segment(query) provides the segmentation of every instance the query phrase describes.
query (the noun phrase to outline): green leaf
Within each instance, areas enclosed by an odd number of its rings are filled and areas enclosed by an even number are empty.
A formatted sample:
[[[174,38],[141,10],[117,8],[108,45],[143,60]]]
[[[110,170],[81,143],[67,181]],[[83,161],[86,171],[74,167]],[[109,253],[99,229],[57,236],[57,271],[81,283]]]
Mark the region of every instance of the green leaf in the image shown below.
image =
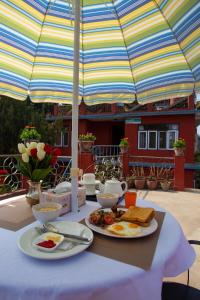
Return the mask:
[[[19,172],[25,176],[27,177],[31,177],[32,169],[29,163],[27,163],[23,162],[20,158],[17,158],[17,166],[16,166]]]
[[[52,168],[48,168],[46,169],[36,169],[32,172],[31,179],[32,181],[36,181],[37,182],[44,179],[47,175],[51,172]]]

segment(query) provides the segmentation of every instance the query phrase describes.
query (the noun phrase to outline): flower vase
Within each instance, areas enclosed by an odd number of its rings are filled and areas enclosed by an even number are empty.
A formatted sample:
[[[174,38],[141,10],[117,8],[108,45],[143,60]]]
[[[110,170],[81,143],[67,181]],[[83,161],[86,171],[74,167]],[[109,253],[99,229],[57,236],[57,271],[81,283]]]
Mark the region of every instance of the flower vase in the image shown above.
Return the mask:
[[[41,190],[41,183],[43,182],[39,181],[41,182],[34,182],[30,180],[27,181],[28,185],[28,191],[26,195],[26,199],[28,204],[32,207],[33,205],[38,204],[40,200]]]

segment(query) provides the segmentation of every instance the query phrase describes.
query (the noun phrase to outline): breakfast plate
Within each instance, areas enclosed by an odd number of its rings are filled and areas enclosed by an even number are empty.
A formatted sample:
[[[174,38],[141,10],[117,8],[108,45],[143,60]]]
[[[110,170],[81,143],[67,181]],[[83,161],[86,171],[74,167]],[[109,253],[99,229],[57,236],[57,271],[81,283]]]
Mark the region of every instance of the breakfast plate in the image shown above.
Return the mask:
[[[18,246],[21,251],[25,254],[32,257],[39,259],[52,260],[66,258],[77,254],[87,249],[93,240],[93,232],[86,226],[77,222],[63,221],[50,222],[59,229],[58,230],[64,233],[68,233],[76,235],[80,235],[88,238],[91,241],[88,243],[79,243],[69,240],[72,246],[66,250],[58,248],[51,252],[42,251],[34,247],[33,243],[40,235],[35,228],[31,228],[24,232],[21,236],[18,241]]]
[[[110,226],[112,225],[107,225],[103,227],[94,225],[95,224],[90,223],[89,219],[90,215],[85,218],[85,222],[88,227],[95,232],[102,234],[106,236],[125,239],[129,238],[135,238],[144,237],[149,235],[153,233],[157,230],[158,224],[154,217],[147,228],[145,227],[139,226],[131,231],[130,232],[128,224],[130,224],[130,222],[124,222],[126,221],[115,223],[118,224],[122,227],[120,228],[124,227],[122,234],[126,234],[124,235],[120,235],[116,233],[109,231],[108,230],[108,226]],[[108,212],[112,211],[109,209],[103,209],[103,211]],[[109,228],[113,231],[112,227]],[[125,210],[123,207],[122,210]]]

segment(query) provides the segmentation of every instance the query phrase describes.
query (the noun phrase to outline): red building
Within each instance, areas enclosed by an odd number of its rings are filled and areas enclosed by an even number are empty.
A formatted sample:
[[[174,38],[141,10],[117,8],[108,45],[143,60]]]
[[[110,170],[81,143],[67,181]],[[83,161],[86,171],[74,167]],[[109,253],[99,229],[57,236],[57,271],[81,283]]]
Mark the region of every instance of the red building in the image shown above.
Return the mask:
[[[90,132],[96,135],[95,145],[118,145],[121,138],[128,137],[130,145],[129,152],[130,156],[129,161],[129,167],[133,166],[139,162],[148,168],[154,161],[159,167],[159,164],[164,161],[173,167],[173,159],[174,155],[173,146],[173,142],[179,137],[184,138],[187,146],[185,152],[185,187],[193,187],[194,173],[194,157],[196,133],[195,110],[193,95],[185,98],[171,99],[141,106],[136,103],[130,104],[115,104],[111,105],[105,104],[88,107],[83,102],[80,106],[79,111],[79,134],[83,133]],[[57,146],[63,147],[63,155],[71,155],[71,106],[54,106],[54,111],[48,117],[49,120],[59,122],[60,126],[57,136]]]

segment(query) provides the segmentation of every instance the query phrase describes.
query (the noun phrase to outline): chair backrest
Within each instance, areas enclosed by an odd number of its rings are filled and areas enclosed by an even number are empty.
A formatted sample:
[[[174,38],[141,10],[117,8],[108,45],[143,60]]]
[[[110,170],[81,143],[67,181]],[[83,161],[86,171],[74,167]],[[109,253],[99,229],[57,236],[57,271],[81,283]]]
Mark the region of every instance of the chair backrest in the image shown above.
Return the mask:
[[[200,289],[195,288],[190,286],[189,284],[190,278],[190,272],[188,269],[187,278],[187,284],[183,284],[175,282],[163,282],[162,293],[162,300],[200,300]],[[191,244],[196,245],[200,245],[200,241],[198,240],[189,240],[188,242]]]

